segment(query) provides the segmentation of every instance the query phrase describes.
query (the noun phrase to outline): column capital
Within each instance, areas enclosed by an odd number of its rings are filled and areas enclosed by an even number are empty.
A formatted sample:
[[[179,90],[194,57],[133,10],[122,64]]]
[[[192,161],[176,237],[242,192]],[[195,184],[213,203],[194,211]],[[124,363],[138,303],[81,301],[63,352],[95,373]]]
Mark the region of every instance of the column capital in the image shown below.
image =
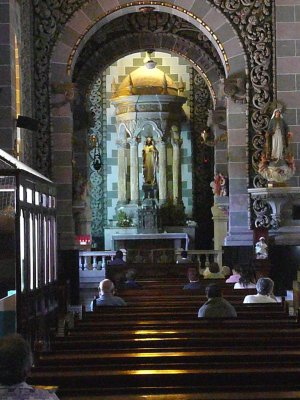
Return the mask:
[[[129,146],[136,146],[140,143],[141,139],[137,136],[134,136],[128,139],[127,138],[127,142],[131,145]]]
[[[117,138],[116,143],[118,149],[123,149],[121,148],[125,149],[127,146],[127,142],[123,140],[119,139],[118,140]]]
[[[172,137],[171,142],[174,148],[175,147],[181,147],[181,146],[183,142],[184,141],[180,138],[173,138]]]

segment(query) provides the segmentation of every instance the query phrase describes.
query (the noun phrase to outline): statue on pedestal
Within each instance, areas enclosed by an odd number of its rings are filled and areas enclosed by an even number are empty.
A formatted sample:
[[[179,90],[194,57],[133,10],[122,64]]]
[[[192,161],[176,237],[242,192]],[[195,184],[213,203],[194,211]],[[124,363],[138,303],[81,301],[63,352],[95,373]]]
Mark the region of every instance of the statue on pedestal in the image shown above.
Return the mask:
[[[155,146],[152,137],[147,137],[145,145],[143,149],[143,167],[144,183],[146,184],[153,185],[157,183],[157,178],[156,173],[157,175],[158,159],[158,151]]]
[[[288,150],[289,140],[292,136],[292,132],[289,132],[289,128],[282,116],[281,110],[277,108],[274,111],[270,120],[266,134],[266,141],[265,150],[262,154],[258,167],[258,171],[267,181],[279,183],[284,182],[292,177],[295,172],[295,163],[293,155]]]
[[[268,257],[268,245],[267,245],[264,237],[260,237],[258,242],[256,243],[255,248],[256,259],[267,259]]]

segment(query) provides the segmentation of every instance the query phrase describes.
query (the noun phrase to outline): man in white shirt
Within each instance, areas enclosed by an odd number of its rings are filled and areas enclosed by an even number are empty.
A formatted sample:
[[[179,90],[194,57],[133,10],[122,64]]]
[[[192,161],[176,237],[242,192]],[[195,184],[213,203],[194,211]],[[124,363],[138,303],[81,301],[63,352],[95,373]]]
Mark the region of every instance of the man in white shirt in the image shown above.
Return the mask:
[[[275,296],[274,298],[273,291],[274,283],[272,279],[265,277],[258,279],[256,286],[257,294],[255,295],[247,295],[244,299],[243,303],[275,303],[277,302]]]
[[[105,279],[100,282],[99,287],[99,297],[93,300],[90,307],[91,311],[94,311],[94,307],[97,306],[126,306],[126,303],[121,297],[115,296],[115,290],[114,285],[112,281],[108,279]]]

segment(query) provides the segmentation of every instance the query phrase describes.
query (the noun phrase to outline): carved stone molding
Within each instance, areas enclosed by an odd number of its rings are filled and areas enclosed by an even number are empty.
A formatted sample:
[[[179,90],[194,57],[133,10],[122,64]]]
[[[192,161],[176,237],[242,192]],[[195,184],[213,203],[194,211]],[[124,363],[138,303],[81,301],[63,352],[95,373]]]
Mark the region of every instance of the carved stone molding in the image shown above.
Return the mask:
[[[241,103],[245,103],[247,102],[246,91],[246,77],[244,76],[237,76],[235,77],[231,77],[227,79],[225,79],[224,84],[224,93],[225,95],[230,97],[234,102]]]
[[[37,133],[36,154],[36,168],[46,176],[50,176],[51,172],[51,148],[50,125],[50,105],[49,70],[51,54],[55,43],[65,24],[75,11],[79,9],[87,0],[70,0],[66,1],[56,0],[32,0],[33,12],[33,24],[34,58],[35,102],[35,116],[39,121],[39,128]]]
[[[248,90],[249,100],[249,134],[252,141],[256,140],[256,147],[253,153],[258,153],[262,150],[263,134],[268,125],[269,117],[266,113],[268,105],[273,101],[274,95],[273,89],[274,85],[273,66],[273,47],[274,43],[273,32],[273,2],[270,0],[263,0],[259,1],[253,0],[209,0],[227,16],[236,30],[244,46],[245,53],[247,56],[247,62],[249,70],[249,86]],[[251,154],[251,158],[255,161],[251,171],[253,186],[258,185],[265,185],[266,181],[256,176],[258,155]],[[257,135],[262,135],[262,140],[258,144]]]

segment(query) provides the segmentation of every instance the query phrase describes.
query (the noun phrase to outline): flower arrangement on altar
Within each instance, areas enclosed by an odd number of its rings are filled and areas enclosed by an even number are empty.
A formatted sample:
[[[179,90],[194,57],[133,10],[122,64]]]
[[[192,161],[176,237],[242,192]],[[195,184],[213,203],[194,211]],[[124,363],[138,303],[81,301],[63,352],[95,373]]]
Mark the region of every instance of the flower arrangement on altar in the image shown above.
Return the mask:
[[[133,226],[133,219],[129,216],[127,215],[125,211],[121,210],[119,210],[117,216],[117,226],[120,227],[129,227]]]

